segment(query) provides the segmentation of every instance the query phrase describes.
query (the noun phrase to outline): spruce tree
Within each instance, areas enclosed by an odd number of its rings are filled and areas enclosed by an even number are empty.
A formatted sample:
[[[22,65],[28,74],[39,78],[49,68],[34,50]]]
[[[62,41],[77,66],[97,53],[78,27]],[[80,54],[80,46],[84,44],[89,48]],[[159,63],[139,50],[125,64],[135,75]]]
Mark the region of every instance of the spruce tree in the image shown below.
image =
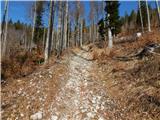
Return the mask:
[[[104,40],[104,36],[106,32],[106,28],[104,26],[104,20],[102,18],[98,23],[98,29],[99,27],[98,31],[100,35],[101,39],[100,37],[100,40]]]
[[[35,34],[33,40],[36,44],[39,44],[40,40],[42,40],[43,34],[43,23],[42,19],[44,10],[44,6],[43,8],[44,2],[42,1],[37,1],[36,15],[35,28]]]
[[[104,40],[104,36],[106,36],[108,34],[107,31],[108,28],[112,30],[112,35],[115,36],[119,33],[120,33],[121,29],[122,21],[120,18],[119,13],[119,5],[120,5],[118,1],[105,1],[106,5],[104,9],[105,13],[105,18],[100,20],[98,23],[99,29],[98,31],[100,35],[102,40]],[[109,21],[109,25],[108,23]]]
[[[117,1],[105,1],[106,5],[105,8],[106,16],[105,20],[106,26],[110,28],[112,32],[112,35],[116,35],[120,32],[121,28],[121,23],[119,13],[119,7],[120,3]],[[109,24],[108,26],[108,22],[109,20]]]

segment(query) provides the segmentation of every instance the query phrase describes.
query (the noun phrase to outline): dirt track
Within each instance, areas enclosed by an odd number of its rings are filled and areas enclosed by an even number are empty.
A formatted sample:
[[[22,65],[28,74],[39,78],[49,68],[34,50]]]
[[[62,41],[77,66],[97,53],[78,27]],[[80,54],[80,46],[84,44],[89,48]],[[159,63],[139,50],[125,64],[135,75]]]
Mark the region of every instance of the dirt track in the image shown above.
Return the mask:
[[[50,110],[52,114],[51,119],[54,120],[91,120],[93,119],[100,120],[111,119],[108,117],[107,119],[106,113],[113,111],[116,107],[114,101],[113,101],[108,97],[106,92],[103,86],[103,83],[95,76],[98,76],[98,71],[96,72],[91,69],[97,66],[93,65],[93,61],[87,61],[83,56],[87,57],[88,53],[83,51],[79,51],[78,55],[72,55],[70,59],[69,66],[69,78],[67,81],[66,85],[61,88],[59,93],[56,96],[56,101],[54,101],[52,106],[51,106]]]

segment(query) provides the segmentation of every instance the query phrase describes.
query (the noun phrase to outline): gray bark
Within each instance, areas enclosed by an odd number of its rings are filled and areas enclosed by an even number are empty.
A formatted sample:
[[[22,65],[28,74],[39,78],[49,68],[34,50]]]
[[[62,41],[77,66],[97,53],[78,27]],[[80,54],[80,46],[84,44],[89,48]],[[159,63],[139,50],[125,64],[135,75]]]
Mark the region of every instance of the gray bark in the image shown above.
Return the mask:
[[[108,47],[111,48],[113,47],[113,39],[111,31],[111,28],[108,27]],[[108,24],[109,26],[110,22],[108,19]],[[108,16],[109,17],[110,17],[109,13]]]
[[[7,36],[8,28],[8,20],[7,22],[8,18],[8,6],[9,4],[7,0],[6,0],[5,4],[5,8],[3,18],[2,29],[1,34],[2,48],[2,56],[3,58],[6,52]]]
[[[50,3],[50,11],[49,24],[48,29],[46,42],[45,51],[45,61],[46,63],[50,55],[51,50],[51,46],[52,42],[51,44],[52,40],[52,36],[53,22],[53,11],[54,1],[51,0]]]
[[[61,12],[62,16],[61,15],[62,19],[61,17],[62,22],[61,29],[62,27],[61,32],[61,37],[60,50],[60,54],[61,54],[64,48],[64,31],[65,33],[64,28],[64,23],[65,25],[64,21],[65,23],[64,17],[65,19],[65,10],[63,8]],[[62,8],[66,7],[65,6],[64,2],[62,2]]]
[[[159,24],[159,28],[160,26],[160,8],[158,2],[158,0],[156,0],[156,4],[158,16]]]
[[[80,39],[81,37],[80,41],[80,45],[82,48],[83,42],[83,18],[81,21],[81,35]]]
[[[150,15],[149,11],[148,4],[147,0],[146,0],[146,4],[147,14],[148,28],[149,33],[151,30],[150,19]]]
[[[81,3],[77,2],[77,8],[78,12],[77,10],[78,13],[76,17],[77,17],[76,26],[76,32],[77,30],[76,38],[77,42],[76,40],[76,45],[79,46],[80,44],[80,33],[79,29],[80,31],[79,26],[79,21],[80,13],[79,12],[80,8],[80,4]]]
[[[67,31],[68,27],[67,29],[68,21],[68,1],[66,1],[65,6],[65,12],[64,25],[64,49],[66,49],[67,45]]]
[[[71,30],[70,32],[71,25],[71,21],[69,20],[69,16],[68,19],[69,23],[68,21],[69,25],[68,23],[68,36],[67,43],[67,47],[70,47],[70,40],[71,36],[70,38]]]
[[[55,31],[53,27],[52,30],[53,28],[52,33],[52,40],[51,44],[52,42],[51,46],[51,50],[52,52],[54,48],[55,49],[56,42]],[[55,10],[56,5],[56,1],[54,1],[53,10],[53,25],[51,26],[55,26],[54,25],[55,20],[54,22],[55,19],[54,19],[56,11],[55,13],[56,8]]]
[[[36,2],[35,0],[34,13],[33,23],[32,32],[32,38],[31,38],[28,48],[29,46],[29,51],[31,51],[31,46],[34,38],[35,30],[36,17],[37,15],[36,16],[36,11],[37,7],[36,9],[37,5],[36,7]]]
[[[90,35],[89,39],[90,37],[90,43],[92,40],[92,23],[89,28],[89,37]]]
[[[44,27],[43,36],[43,50],[45,48],[45,44],[46,36],[46,29]]]
[[[140,0],[138,0],[139,10],[140,14],[140,18],[141,24],[142,33],[144,33],[144,27],[143,23],[142,14],[141,7]]]
[[[59,7],[58,20],[58,34],[57,32],[58,37],[57,35],[58,39],[57,38],[58,42],[57,40],[57,46],[58,52],[57,50],[58,54],[59,55],[60,55],[61,49],[61,45],[62,39],[61,38],[62,34],[61,36],[62,32],[61,34],[62,27],[61,29],[62,25],[62,18],[61,20],[62,16],[62,5],[61,7],[62,4],[60,0],[59,3]]]

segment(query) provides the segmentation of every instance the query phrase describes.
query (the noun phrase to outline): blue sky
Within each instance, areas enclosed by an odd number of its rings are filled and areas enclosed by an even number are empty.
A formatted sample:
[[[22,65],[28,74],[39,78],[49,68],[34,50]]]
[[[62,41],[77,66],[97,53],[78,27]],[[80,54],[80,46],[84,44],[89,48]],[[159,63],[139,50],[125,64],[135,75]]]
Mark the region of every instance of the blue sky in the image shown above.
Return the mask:
[[[9,1],[9,19],[11,18],[14,22],[18,20],[19,20],[25,23],[31,23],[31,19],[29,19],[29,12],[28,12],[30,4],[31,4],[31,2],[25,1]],[[137,4],[138,6],[137,1],[120,1],[119,13],[120,11],[120,16],[124,16],[126,11],[129,15],[132,10],[137,10]],[[84,1],[85,9],[85,16],[87,17],[89,13],[90,8],[89,1]],[[5,2],[1,1],[1,18],[2,18],[4,7],[4,3]],[[151,1],[148,3],[153,7],[155,7],[155,2]],[[47,22],[49,21],[47,20],[46,20]]]

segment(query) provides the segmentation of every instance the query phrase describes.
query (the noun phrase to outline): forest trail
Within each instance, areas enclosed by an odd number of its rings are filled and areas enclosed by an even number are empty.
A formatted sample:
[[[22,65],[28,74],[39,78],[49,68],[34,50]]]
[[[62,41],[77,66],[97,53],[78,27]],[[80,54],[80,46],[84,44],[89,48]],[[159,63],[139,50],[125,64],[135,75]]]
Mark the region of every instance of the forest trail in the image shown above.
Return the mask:
[[[82,50],[78,49],[67,55],[60,61],[58,61],[54,64],[51,63],[47,65],[49,67],[43,67],[39,69],[30,75],[26,77],[18,79],[12,80],[12,82],[7,82],[2,89],[2,112],[3,119],[28,120],[89,120],[102,120],[119,119],[123,116],[117,110],[118,104],[108,95],[105,84],[103,81],[104,75],[99,68],[97,62],[92,60],[92,53],[86,50]]]
[[[55,100],[51,106],[50,110],[51,114],[51,120],[103,120],[110,119],[106,114],[112,112],[110,111],[114,111],[115,105],[114,101],[110,99],[107,95],[107,93],[104,88],[103,83],[99,80],[97,71],[94,71],[96,67],[96,65],[91,61],[87,60],[89,53],[83,50],[80,50],[79,53],[72,55],[74,54],[71,55],[69,65],[69,78],[65,85],[61,87],[59,92],[56,96]]]

